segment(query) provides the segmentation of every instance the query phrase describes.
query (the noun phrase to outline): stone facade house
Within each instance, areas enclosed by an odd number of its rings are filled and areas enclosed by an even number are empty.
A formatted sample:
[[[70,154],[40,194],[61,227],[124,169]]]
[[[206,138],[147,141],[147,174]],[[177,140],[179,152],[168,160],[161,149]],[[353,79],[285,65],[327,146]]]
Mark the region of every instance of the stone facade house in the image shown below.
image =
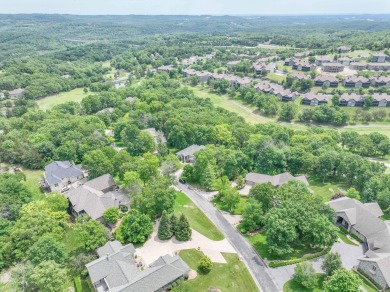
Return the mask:
[[[372,54],[372,58],[373,62],[380,63],[385,63],[389,56],[386,54],[379,52],[377,53]]]
[[[364,256],[359,258],[359,263],[358,268],[367,275],[384,289],[390,288],[390,220],[384,221],[379,218],[384,214],[377,203],[366,203],[364,204],[357,200],[344,197],[326,203],[336,212],[336,224],[343,227],[353,234],[359,237],[363,242],[364,247],[366,251]]]
[[[384,107],[390,106],[390,95],[389,95],[385,93],[374,93],[373,95],[372,93],[373,101],[373,106]]]
[[[336,49],[337,53],[347,53],[351,51],[351,47],[343,46],[341,46]]]
[[[188,266],[178,255],[174,256],[166,255],[159,258],[154,262],[145,268],[137,264],[134,245],[130,244],[123,246],[119,241],[110,241],[103,246],[97,249],[99,258],[91,262],[86,265],[91,281],[96,292],[101,292],[105,291],[112,292],[158,292],[167,291],[171,284],[180,279],[187,278],[190,271]]]
[[[354,70],[358,70],[358,71],[367,69],[367,63],[361,62],[351,62],[349,66],[350,68],[350,69]]]

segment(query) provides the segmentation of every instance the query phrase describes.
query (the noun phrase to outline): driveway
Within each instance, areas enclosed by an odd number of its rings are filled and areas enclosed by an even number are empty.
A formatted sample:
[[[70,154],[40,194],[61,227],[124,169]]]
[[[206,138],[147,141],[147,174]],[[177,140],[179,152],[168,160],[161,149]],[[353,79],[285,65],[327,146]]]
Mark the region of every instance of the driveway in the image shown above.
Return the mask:
[[[363,255],[363,246],[355,246],[349,245],[343,242],[336,242],[333,246],[331,251],[339,253],[341,257],[343,265],[346,269],[350,270],[354,266],[358,266],[358,261],[357,259]],[[269,269],[270,273],[277,282],[279,287],[283,287],[286,282],[292,279],[296,265],[285,266],[284,267],[272,268]],[[321,267],[324,257],[309,260],[312,264],[317,273],[323,273]]]
[[[172,239],[163,241],[159,239],[157,234],[158,228],[158,224],[155,224],[153,232],[151,236],[141,248],[136,249],[136,253],[138,257],[142,258],[143,262],[148,266],[149,265],[160,257],[166,255],[166,254],[173,255],[177,254],[180,250],[189,249],[198,249],[210,258],[212,262],[221,263],[227,263],[221,253],[236,253],[235,249],[232,246],[226,239],[219,241],[214,241],[206,237],[194,230],[192,230],[192,235],[190,241],[180,242],[173,238]]]
[[[261,291],[268,292],[282,291],[283,286],[278,287],[276,283],[270,274],[268,269],[251,245],[246,240],[224,217],[221,212],[214,207],[207,199],[195,191],[188,188],[187,185],[179,183],[176,187],[184,192],[220,230],[226,238],[235,249],[239,255],[241,260],[244,262],[255,281],[255,282]]]

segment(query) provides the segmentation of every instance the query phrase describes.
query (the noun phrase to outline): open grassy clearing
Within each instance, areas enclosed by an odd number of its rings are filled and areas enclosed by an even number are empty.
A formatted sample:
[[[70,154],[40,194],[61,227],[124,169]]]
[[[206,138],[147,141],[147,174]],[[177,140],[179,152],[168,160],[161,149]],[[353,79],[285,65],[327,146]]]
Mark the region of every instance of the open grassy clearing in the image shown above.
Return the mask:
[[[218,291],[258,291],[258,289],[246,267],[238,258],[237,254],[222,253],[227,262],[227,264],[214,263],[212,270],[207,274],[203,274],[198,271],[198,275],[195,279],[184,282],[177,287],[172,290],[181,292],[186,291],[186,292],[210,291],[209,288],[215,288],[220,290]],[[192,270],[197,270],[199,261],[203,257],[203,253],[194,249],[183,250],[179,253],[182,258],[189,266]]]
[[[244,104],[241,100],[229,98],[226,96],[210,93],[207,87],[203,88],[200,86],[195,87],[190,87],[196,95],[202,98],[209,98],[215,106],[218,106],[235,113],[244,118],[247,123],[254,124],[273,122],[278,123],[288,128],[295,130],[307,130],[307,125],[300,123],[290,123],[280,122],[275,119],[270,118],[259,115],[253,105]],[[384,127],[379,124],[372,123],[369,125],[351,125],[343,127],[336,127],[324,125],[320,125],[323,127],[335,129],[341,132],[346,131],[355,131],[361,134],[368,134],[374,132],[378,132],[390,137],[390,127]],[[299,98],[294,103],[301,108],[311,106],[301,105]],[[350,111],[356,110],[356,108],[348,109]]]
[[[318,176],[309,176],[308,179],[309,184],[309,188],[314,191],[314,194],[321,197],[324,201],[324,202],[329,201],[334,194],[341,193],[348,190],[349,187],[343,182],[338,181],[330,178],[327,178],[323,184],[323,178]]]
[[[263,259],[272,260],[291,260],[300,258],[308,254],[314,254],[323,250],[320,248],[312,248],[307,245],[300,245],[294,246],[294,252],[287,255],[279,256],[269,253],[268,248],[266,241],[266,235],[263,233],[259,233],[252,236],[249,235],[245,236],[246,238],[255,249],[258,253]]]
[[[176,198],[174,207],[174,211],[176,215],[180,216],[180,214],[184,214],[188,219],[191,227],[200,233],[212,240],[218,241],[224,239],[224,237],[218,229],[214,225],[195,204],[183,193],[177,191]]]
[[[84,92],[82,88],[77,88],[68,92],[65,92],[55,95],[48,96],[44,98],[37,100],[38,105],[40,109],[45,111],[59,104],[72,101],[75,102],[81,102],[82,99],[88,95],[84,93]]]
[[[24,183],[29,190],[31,191],[33,200],[39,200],[43,198],[44,198],[44,194],[41,189],[38,180],[42,178],[43,176],[43,171],[41,170],[33,170],[23,169],[23,172],[26,176],[26,180]]]
[[[208,90],[210,89],[198,86],[198,87],[191,88],[198,97],[205,98],[210,98],[210,99],[214,105],[225,109],[235,113],[244,118],[246,122],[252,124],[265,123],[270,121],[268,119],[251,112],[253,111],[247,107],[242,107],[236,102],[231,102],[226,96],[222,96],[217,94],[209,93]]]
[[[283,291],[286,292],[319,292],[324,291],[323,289],[323,285],[326,275],[324,274],[316,274],[316,285],[314,288],[310,289],[307,288],[298,283],[293,280],[288,280],[290,281],[286,282],[283,288]]]

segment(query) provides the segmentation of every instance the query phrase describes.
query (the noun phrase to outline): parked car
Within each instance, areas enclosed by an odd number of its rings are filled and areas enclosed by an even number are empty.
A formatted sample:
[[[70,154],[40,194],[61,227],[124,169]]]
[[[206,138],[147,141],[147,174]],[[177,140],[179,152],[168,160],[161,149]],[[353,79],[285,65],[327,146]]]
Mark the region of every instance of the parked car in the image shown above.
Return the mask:
[[[61,189],[61,193],[64,193],[68,191],[69,189],[70,191],[70,187],[66,186]]]
[[[184,180],[181,178],[179,178],[179,182],[183,184],[187,183],[184,181],[186,180]]]

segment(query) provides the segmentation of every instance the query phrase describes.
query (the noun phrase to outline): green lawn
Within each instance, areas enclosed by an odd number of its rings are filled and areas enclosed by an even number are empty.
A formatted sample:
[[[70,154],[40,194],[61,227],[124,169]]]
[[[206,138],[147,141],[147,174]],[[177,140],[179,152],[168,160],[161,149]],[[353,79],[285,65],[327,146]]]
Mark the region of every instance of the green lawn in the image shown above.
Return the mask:
[[[327,178],[325,179],[325,183],[323,183],[323,179],[322,177],[314,176],[310,176],[308,179],[309,184],[309,188],[314,191],[314,194],[321,197],[324,201],[325,202],[329,201],[334,194],[339,193],[340,193],[340,189],[347,191],[349,187],[343,182],[340,182],[331,178]]]
[[[76,251],[78,249],[82,247],[82,242],[79,238],[76,232],[73,228],[69,227],[66,227],[64,236],[62,240],[62,243],[65,244],[66,249],[69,254]]]
[[[26,176],[26,180],[24,183],[26,186],[32,193],[33,200],[39,200],[45,197],[40,187],[38,180],[43,177],[43,171],[41,170],[33,170],[23,169],[23,172]]]
[[[246,267],[238,258],[237,254],[222,253],[227,262],[227,264],[214,263],[212,270],[207,274],[198,273],[198,275],[195,279],[184,282],[171,291],[189,292],[192,291],[196,292],[201,291],[210,291],[209,288],[215,288],[221,291],[230,291],[234,292],[239,291],[251,291],[258,291],[258,289]],[[182,258],[193,270],[197,270],[198,264],[203,255],[203,253],[193,249],[189,250],[183,250],[179,253]]]
[[[174,211],[176,215],[184,214],[188,219],[191,227],[200,233],[212,240],[218,241],[224,239],[224,237],[221,233],[213,224],[195,204],[183,193],[177,191],[176,198],[175,202]]]
[[[233,215],[242,215],[246,207],[247,202],[247,198],[245,198],[241,197],[239,202],[236,208],[231,212],[229,212]],[[215,202],[216,204],[216,206],[219,210],[228,211],[221,203],[222,202]]]
[[[358,244],[356,244],[349,239],[345,234],[339,231],[338,234],[339,238],[345,243],[351,245],[358,246]]]
[[[298,245],[294,247],[294,252],[288,255],[279,256],[272,254],[268,251],[268,247],[266,241],[266,235],[263,233],[259,233],[251,237],[250,235],[245,236],[248,241],[252,245],[262,258],[266,258],[268,260],[288,260],[297,259],[302,257],[307,254],[313,254],[322,251],[321,247],[313,249],[306,245]]]
[[[81,102],[82,99],[87,96],[84,92],[82,88],[78,88],[67,92],[63,92],[59,94],[55,95],[48,96],[44,98],[37,100],[38,105],[43,111],[50,109],[56,105],[63,103],[72,101],[77,102]]]
[[[390,220],[390,211],[385,211],[383,216],[380,218],[385,221],[386,220]]]
[[[293,280],[286,282],[283,288],[283,291],[286,292],[319,292],[324,291],[323,288],[324,278],[325,280],[326,275],[324,274],[316,274],[317,282],[316,286],[312,289],[309,289],[304,287]]]
[[[377,292],[378,290],[371,285],[373,284],[371,284],[364,278],[358,273],[355,271],[354,271],[359,277],[363,281],[363,285],[362,285],[366,290],[368,292]]]
[[[275,82],[279,84],[282,84],[283,80],[284,82],[286,78],[286,75],[280,75],[273,73],[268,73],[266,77],[266,79],[270,80],[271,81]]]
[[[225,109],[235,113],[244,118],[246,122],[253,124],[264,123],[269,121],[261,116],[254,113],[248,112],[245,108],[251,109],[246,106],[242,108],[239,101],[231,101],[225,96],[212,93],[209,92],[209,88],[203,88],[200,86],[195,87],[190,87],[198,97],[205,98],[210,98],[210,99],[214,105]]]

